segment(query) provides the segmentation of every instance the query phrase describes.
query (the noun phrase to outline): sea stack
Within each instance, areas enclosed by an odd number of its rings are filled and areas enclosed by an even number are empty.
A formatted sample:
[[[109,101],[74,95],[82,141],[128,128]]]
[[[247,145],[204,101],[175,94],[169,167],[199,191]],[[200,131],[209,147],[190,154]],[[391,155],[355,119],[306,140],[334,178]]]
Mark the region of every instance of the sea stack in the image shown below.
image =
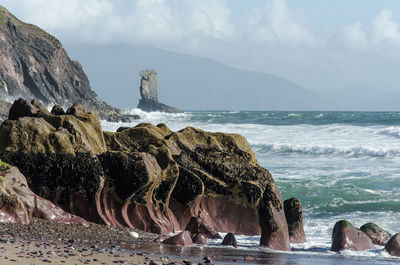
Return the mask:
[[[172,113],[177,113],[181,111],[173,107],[168,106],[159,102],[158,99],[158,82],[157,71],[153,70],[144,70],[140,72],[141,80],[140,86],[140,90],[141,98],[137,107],[145,111],[158,111]]]

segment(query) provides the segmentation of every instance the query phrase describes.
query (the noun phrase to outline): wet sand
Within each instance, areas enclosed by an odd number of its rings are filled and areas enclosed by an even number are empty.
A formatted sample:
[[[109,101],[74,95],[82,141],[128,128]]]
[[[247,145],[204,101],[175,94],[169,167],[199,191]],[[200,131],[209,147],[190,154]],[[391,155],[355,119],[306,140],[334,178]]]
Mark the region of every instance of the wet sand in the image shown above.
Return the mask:
[[[396,258],[359,257],[336,254],[331,255],[306,252],[291,252],[293,253],[270,251],[261,248],[247,249],[237,249],[230,247],[207,246],[179,247],[153,243],[152,241],[157,235],[138,231],[139,238],[128,235],[131,230],[95,224],[91,224],[88,228],[78,225],[70,225],[60,224],[34,219],[30,225],[10,224],[0,224],[0,264],[110,264],[170,264],[204,264],[204,256],[210,257],[213,263],[222,265],[233,264],[241,265],[250,264],[275,264],[282,265],[291,264],[295,265],[350,264],[399,264],[400,260]]]

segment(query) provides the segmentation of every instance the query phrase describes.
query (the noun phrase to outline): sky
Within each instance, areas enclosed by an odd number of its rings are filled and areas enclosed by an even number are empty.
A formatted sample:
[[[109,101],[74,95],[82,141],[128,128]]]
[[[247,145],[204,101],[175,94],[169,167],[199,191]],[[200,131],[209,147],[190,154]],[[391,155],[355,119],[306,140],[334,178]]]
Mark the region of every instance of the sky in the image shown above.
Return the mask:
[[[316,90],[341,88],[355,86],[367,87],[385,91],[400,92],[400,76],[398,72],[400,64],[400,0],[255,0],[99,0],[0,0],[0,4],[4,6],[22,20],[40,26],[60,39],[64,44],[91,43],[123,43],[149,45],[162,49],[193,55],[208,57],[234,67],[273,74],[288,79],[308,88]]]

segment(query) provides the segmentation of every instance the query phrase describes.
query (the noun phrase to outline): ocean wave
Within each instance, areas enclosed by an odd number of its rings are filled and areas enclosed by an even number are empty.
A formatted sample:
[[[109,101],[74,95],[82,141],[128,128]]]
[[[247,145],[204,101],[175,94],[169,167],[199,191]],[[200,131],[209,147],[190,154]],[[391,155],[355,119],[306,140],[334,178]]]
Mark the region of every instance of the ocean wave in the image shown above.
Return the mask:
[[[298,113],[290,113],[286,116],[289,118],[298,118],[302,117],[302,114]]]
[[[384,135],[390,136],[400,139],[400,127],[396,126],[392,126],[387,128],[386,128],[378,132],[379,134]]]
[[[307,155],[330,155],[350,157],[374,157],[378,158],[383,157],[395,157],[400,156],[400,149],[394,149],[386,148],[376,149],[365,147],[349,147],[327,146],[317,146],[297,145],[277,144],[257,145],[253,145],[253,146],[256,153],[266,153],[270,152],[279,153],[293,153]]]
[[[147,112],[137,108],[125,111],[126,114],[134,115],[138,115],[142,118],[140,119],[147,122],[150,121],[159,121],[163,120],[164,121],[185,120],[190,118],[191,114],[185,112],[177,113],[169,113],[156,111],[152,112]]]

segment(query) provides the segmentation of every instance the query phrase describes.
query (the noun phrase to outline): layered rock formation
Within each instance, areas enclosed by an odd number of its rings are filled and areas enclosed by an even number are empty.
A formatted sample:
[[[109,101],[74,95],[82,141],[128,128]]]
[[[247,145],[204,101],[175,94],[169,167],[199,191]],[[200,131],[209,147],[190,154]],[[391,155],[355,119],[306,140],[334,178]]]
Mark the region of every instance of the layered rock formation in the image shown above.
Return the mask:
[[[173,107],[168,106],[158,101],[158,81],[157,72],[154,70],[145,70],[140,72],[141,80],[140,90],[141,98],[137,107],[145,111],[156,111],[176,113],[181,111]]]
[[[102,132],[97,118],[80,105],[74,105],[64,113],[56,110],[49,113],[37,100],[30,103],[20,99],[11,107],[9,118],[0,127],[0,158],[18,167],[28,179],[29,186],[35,193],[52,201],[67,211],[94,222],[103,222],[110,225],[123,226],[164,234],[185,229],[190,219],[195,216],[209,231],[229,232],[239,234],[255,235],[262,234],[261,244],[272,249],[289,250],[289,235],[280,193],[268,171],[258,165],[256,158],[244,137],[236,134],[212,133],[189,127],[174,133],[165,124],[154,125],[142,123],[132,128],[121,128],[115,132]]]
[[[122,119],[125,120],[135,117],[125,117],[120,110],[112,107],[108,105],[97,96],[95,92],[91,90],[89,81],[80,64],[76,61],[72,61],[68,56],[58,39],[38,27],[34,25],[23,23],[0,5],[0,100],[9,101],[19,97],[38,100],[46,105],[58,104],[62,106],[69,106],[75,103],[79,103],[85,106],[89,110],[94,112],[102,118],[110,118],[116,120]]]
[[[12,167],[0,161],[0,222],[14,222],[26,224],[30,223],[32,216],[50,221],[65,223],[69,223],[80,224],[88,226],[87,222],[81,218],[68,213],[59,208],[49,201],[42,198],[33,193],[29,188],[25,178],[16,167]]]

